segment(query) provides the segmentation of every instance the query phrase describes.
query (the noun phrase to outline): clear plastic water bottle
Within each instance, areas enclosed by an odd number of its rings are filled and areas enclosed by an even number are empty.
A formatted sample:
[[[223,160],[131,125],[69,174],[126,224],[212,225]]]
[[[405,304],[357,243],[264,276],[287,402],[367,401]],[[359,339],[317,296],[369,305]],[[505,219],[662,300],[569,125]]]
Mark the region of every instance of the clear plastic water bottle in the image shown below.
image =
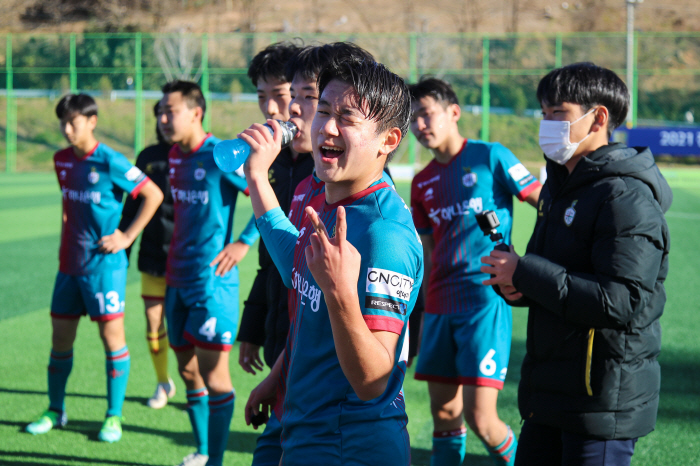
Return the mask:
[[[250,147],[248,143],[241,139],[233,139],[229,140],[223,140],[216,144],[213,150],[213,155],[216,165],[224,172],[232,172],[241,167],[248,157],[250,153]],[[282,146],[283,148],[289,145],[298,131],[297,126],[290,121],[286,121],[277,120],[280,125],[282,133]],[[273,128],[267,123],[263,125],[267,127],[270,133],[274,133]]]

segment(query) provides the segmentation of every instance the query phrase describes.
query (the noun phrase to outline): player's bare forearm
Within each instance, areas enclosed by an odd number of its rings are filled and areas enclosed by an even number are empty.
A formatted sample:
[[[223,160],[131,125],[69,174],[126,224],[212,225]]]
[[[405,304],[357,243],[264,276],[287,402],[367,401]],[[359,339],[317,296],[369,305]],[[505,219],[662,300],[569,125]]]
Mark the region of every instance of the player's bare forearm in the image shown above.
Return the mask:
[[[139,196],[143,198],[143,201],[139,207],[133,220],[129,226],[124,231],[125,236],[129,239],[131,244],[145,227],[154,215],[164,199],[164,195],[160,189],[153,181],[149,180],[139,191]]]
[[[329,314],[337,356],[344,374],[358,397],[364,401],[368,401],[382,395],[386,389],[387,383],[394,366],[395,352],[399,336],[394,333],[383,331],[373,332],[367,326],[362,315],[356,290],[356,283],[348,285],[347,292],[324,294]]]
[[[524,200],[526,202],[536,208],[537,208],[537,205],[542,187],[541,185],[540,185],[528,194]]]
[[[133,220],[130,224],[123,232],[117,229],[114,233],[101,238],[99,242],[102,252],[107,253],[115,253],[130,246],[152,218],[155,213],[162,202],[164,197],[162,192],[158,186],[149,179],[148,182],[140,189],[139,194],[144,200],[139,207]]]

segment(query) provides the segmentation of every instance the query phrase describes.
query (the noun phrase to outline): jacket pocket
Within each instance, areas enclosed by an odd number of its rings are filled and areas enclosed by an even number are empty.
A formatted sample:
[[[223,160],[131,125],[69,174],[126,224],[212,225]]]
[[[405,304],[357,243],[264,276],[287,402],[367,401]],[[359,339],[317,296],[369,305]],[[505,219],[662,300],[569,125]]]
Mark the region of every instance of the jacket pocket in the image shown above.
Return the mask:
[[[592,362],[593,344],[595,333],[595,329],[590,327],[588,334],[587,346],[586,353],[585,376],[585,383],[586,391],[588,396],[593,396],[591,385],[591,370]]]

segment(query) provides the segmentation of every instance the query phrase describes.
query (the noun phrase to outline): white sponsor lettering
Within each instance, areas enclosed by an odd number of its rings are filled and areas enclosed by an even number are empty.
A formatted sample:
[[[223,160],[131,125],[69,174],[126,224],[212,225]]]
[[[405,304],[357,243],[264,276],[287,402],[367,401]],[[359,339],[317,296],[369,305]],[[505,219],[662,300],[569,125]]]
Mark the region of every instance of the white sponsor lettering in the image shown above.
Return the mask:
[[[527,176],[530,175],[529,171],[525,168],[523,164],[519,163],[508,169],[508,172],[512,178],[516,181],[518,181]]]
[[[209,201],[209,194],[207,190],[185,190],[176,188],[171,185],[171,191],[174,202],[184,202],[192,204],[196,204],[200,203],[206,205]]]
[[[81,191],[73,190],[65,187],[61,187],[63,199],[88,204],[92,203],[96,204],[100,204],[101,200],[101,192],[97,191]]]
[[[170,158],[169,160],[169,164],[172,165],[179,165],[182,163],[182,159],[178,159]]]
[[[428,214],[430,218],[436,225],[440,225],[442,219],[448,222],[456,217],[468,215],[470,209],[475,213],[480,213],[483,209],[483,202],[482,197],[466,200],[447,207],[437,208],[432,208]]]
[[[300,230],[299,234],[298,239],[296,243],[297,245],[300,244],[301,239],[305,233],[306,227],[304,227]],[[291,210],[290,212],[290,217],[291,215]]]
[[[128,181],[132,182],[136,180],[138,177],[142,175],[142,171],[137,167],[133,166],[125,173],[125,177]]]
[[[293,202],[299,202],[303,201],[305,195],[304,194],[300,194],[298,195],[294,195],[292,201]]]
[[[420,189],[439,180],[440,179],[440,175],[437,175],[433,177],[426,181],[418,183],[417,186]]]
[[[384,269],[369,267],[366,278],[366,292],[395,297],[409,302],[414,282],[410,277],[396,272]]]
[[[73,167],[73,163],[69,162],[57,161],[56,164],[56,166],[64,168],[71,168]]]
[[[320,289],[311,284],[300,274],[293,268],[293,279],[292,288],[298,291],[301,298],[299,303],[304,306],[304,298],[308,298],[310,303],[311,310],[318,313],[322,292]]]

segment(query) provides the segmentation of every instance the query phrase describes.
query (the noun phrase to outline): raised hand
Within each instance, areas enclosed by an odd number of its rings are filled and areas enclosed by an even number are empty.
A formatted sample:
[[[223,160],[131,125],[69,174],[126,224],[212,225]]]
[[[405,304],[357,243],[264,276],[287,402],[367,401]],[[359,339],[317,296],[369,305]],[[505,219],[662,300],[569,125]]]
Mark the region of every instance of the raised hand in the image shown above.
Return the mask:
[[[274,135],[270,133],[266,127],[261,124],[255,123],[238,135],[238,137],[248,143],[250,147],[250,155],[244,165],[244,172],[248,175],[255,175],[255,174],[267,176],[268,170],[281,150],[282,132],[279,123],[275,120],[267,120],[267,122],[274,130]]]
[[[336,233],[334,237],[330,238],[324,224],[312,207],[306,207],[306,212],[315,230],[310,237],[310,244],[305,250],[307,264],[316,282],[327,297],[331,294],[339,300],[345,297],[357,300],[357,285],[360,273],[361,255],[353,245],[347,241],[347,232],[346,211],[341,205],[337,210]]]

